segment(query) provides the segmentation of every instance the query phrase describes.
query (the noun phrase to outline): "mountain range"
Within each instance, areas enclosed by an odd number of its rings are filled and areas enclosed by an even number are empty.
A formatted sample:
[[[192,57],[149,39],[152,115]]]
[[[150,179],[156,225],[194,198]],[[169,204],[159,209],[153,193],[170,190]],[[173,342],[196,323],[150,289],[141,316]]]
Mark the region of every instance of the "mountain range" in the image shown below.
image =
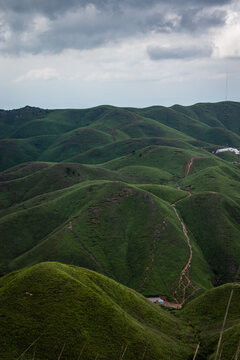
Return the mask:
[[[140,109],[134,108],[122,108],[104,105],[89,109],[47,110],[27,106],[16,110],[0,110],[0,268],[3,296],[9,307],[11,292],[20,288],[23,297],[35,301],[37,310],[41,300],[27,294],[44,293],[42,288],[32,288],[34,273],[45,284],[47,293],[52,288],[55,276],[61,284],[67,279],[98,292],[105,306],[109,307],[105,292],[117,303],[116,286],[128,286],[123,290],[135,294],[131,308],[145,307],[151,309],[144,321],[144,325],[122,305],[121,311],[124,317],[130,321],[125,324],[130,333],[139,332],[139,337],[131,337],[131,343],[140,340],[137,349],[139,360],[150,342],[152,351],[145,358],[154,359],[165,353],[169,359],[191,359],[197,339],[196,329],[205,346],[200,359],[212,359],[216,346],[216,321],[220,324],[221,313],[210,316],[213,321],[206,325],[204,318],[211,296],[226,299],[230,287],[227,283],[235,281],[240,262],[240,156],[230,151],[216,153],[216,150],[229,147],[240,148],[240,103],[227,101],[215,104],[203,103],[190,106],[175,105],[169,108],[158,106]],[[118,334],[120,341],[112,344],[115,350],[96,343],[89,346],[85,359],[96,357],[107,359],[112,350],[119,357],[124,350],[128,359],[135,358],[125,350],[127,342]],[[161,316],[168,316],[167,312],[152,305],[135,292],[145,295],[161,295],[182,309],[176,316],[161,321]],[[156,333],[163,330],[148,320],[148,316],[166,324],[166,334],[175,342],[174,353],[162,342],[158,349]],[[89,336],[85,334],[72,354],[70,337],[66,358],[73,359],[80,352],[85,341],[89,342]],[[2,358],[9,359],[19,354],[24,327],[15,344]],[[228,340],[230,345],[233,338],[236,349],[239,324],[237,320],[229,325]],[[25,339],[25,346],[40,336],[45,317],[38,330],[27,327],[32,339]],[[40,339],[41,359],[54,359],[53,355],[47,356],[48,344]],[[96,284],[108,282],[112,290],[96,290],[91,278]],[[174,322],[183,330],[182,338],[171,333]],[[16,305],[15,298],[11,308],[6,309],[8,321],[16,316],[13,309]],[[143,326],[148,328],[148,339],[141,340]],[[62,337],[56,344],[55,350],[64,345]],[[38,314],[30,312],[27,324]],[[59,324],[58,334],[49,332],[57,339],[62,329]],[[10,331],[5,340],[6,344],[14,333]],[[229,360],[234,352],[230,351],[224,357]],[[76,288],[74,297],[83,290]],[[104,350],[102,355],[98,352],[101,346]],[[68,287],[64,291],[74,291]],[[140,301],[141,305],[133,304]]]

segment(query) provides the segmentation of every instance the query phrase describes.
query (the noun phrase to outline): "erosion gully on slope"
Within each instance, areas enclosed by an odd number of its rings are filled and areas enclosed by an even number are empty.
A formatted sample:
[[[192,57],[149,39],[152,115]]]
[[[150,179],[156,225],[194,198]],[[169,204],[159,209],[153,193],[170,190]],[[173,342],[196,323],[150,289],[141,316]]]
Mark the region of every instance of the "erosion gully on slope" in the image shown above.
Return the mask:
[[[187,177],[189,174],[194,162],[194,160],[199,159],[206,159],[206,157],[192,157],[187,163],[185,167],[185,173],[184,177]]]

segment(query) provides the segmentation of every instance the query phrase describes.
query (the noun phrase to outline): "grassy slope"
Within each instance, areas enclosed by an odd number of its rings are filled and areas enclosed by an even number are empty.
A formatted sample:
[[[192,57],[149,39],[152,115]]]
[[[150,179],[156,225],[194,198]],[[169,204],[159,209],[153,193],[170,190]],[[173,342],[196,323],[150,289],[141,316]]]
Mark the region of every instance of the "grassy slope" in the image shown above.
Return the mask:
[[[23,163],[20,165],[15,166],[8,169],[0,173],[0,182],[8,181],[21,178],[30,175],[35,172],[44,168],[48,167],[50,164],[45,162],[33,162],[31,163]]]
[[[187,150],[173,147],[165,146],[150,146],[143,149],[137,151],[133,154],[121,157],[108,162],[101,165],[104,167],[109,169],[114,170],[120,169],[127,166],[146,166],[163,170],[167,172],[180,179],[184,176],[185,166],[188,160],[193,156],[206,156],[205,151],[200,150],[196,149],[192,150]]]
[[[43,153],[39,157],[40,160],[55,161],[60,161],[65,160],[93,148],[107,144],[112,142],[111,134],[105,134],[104,132],[87,127],[83,127],[64,134],[51,146]]]
[[[171,108],[158,107],[154,107],[141,110],[137,110],[144,116],[148,116],[162,123],[172,127],[198,139],[215,144],[225,146],[233,146],[240,147],[240,134],[238,117],[239,119],[239,103],[227,102],[221,102],[223,103],[211,104],[199,104],[189,107],[185,107],[176,105]]]
[[[147,191],[172,204],[181,199],[184,199],[187,195],[188,197],[188,192],[181,190],[168,186],[152,184],[145,184],[137,186],[140,188]]]
[[[141,359],[145,351],[145,359],[152,360],[162,358],[186,359],[191,356],[193,349],[190,343],[192,339],[189,329],[179,320],[170,315],[165,311],[154,305],[135,292],[103,276],[85,269],[54,263],[44,263],[25,269],[10,274],[0,279],[0,299],[1,315],[0,330],[1,356],[2,360],[17,358],[36,340],[36,344],[26,352],[22,359],[32,359],[34,351],[36,360],[47,360],[57,359],[64,345],[64,350],[61,359],[77,359],[83,349],[82,357],[86,360],[95,358],[102,359],[119,358],[122,352],[126,346],[125,359]]]
[[[2,268],[7,263],[13,268],[17,268],[42,261],[55,260],[88,267],[98,271],[103,272],[119,281],[144,293],[162,292],[171,297],[171,287],[187,260],[188,256],[188,248],[180,225],[173,210],[168,203],[150,193],[120,182],[104,182],[99,181],[76,185],[70,188],[43,195],[15,206],[11,214],[3,216],[0,222],[0,233],[5,235],[1,239],[2,250],[1,254]],[[203,259],[201,252],[198,248],[195,253],[196,263],[192,268],[192,279],[202,288],[210,288],[211,271]],[[175,194],[181,191],[165,188],[165,199],[176,199],[182,195]],[[102,266],[93,261],[89,253],[93,255]],[[73,232],[68,229],[71,220]]]
[[[192,191],[197,192],[205,192],[203,191],[217,192],[226,195],[240,204],[240,177],[239,168],[237,164],[233,164],[221,159],[221,157],[209,155],[208,157],[204,157],[195,159],[192,166],[188,176],[180,181],[179,183],[182,187],[186,187],[191,188]]]
[[[76,162],[93,164],[97,164],[101,163],[123,156],[133,154],[138,150],[145,147],[153,145],[160,145],[171,146],[188,149],[193,147],[189,144],[185,142],[179,140],[173,139],[168,139],[160,137],[148,137],[144,138],[135,138],[127,139],[120,141],[116,141],[110,144],[95,148],[72,157],[69,160]]]
[[[9,111],[0,110],[0,138],[2,139],[6,138],[10,138],[12,133],[22,126],[28,122],[33,120],[34,119],[44,118],[44,117],[48,115],[51,111],[38,108],[37,108],[26,106],[25,108]]]
[[[121,180],[125,178],[123,177],[113,171],[96,167],[85,166],[79,164],[65,163],[45,164],[48,166],[42,167],[43,163],[35,163],[31,164],[27,164],[22,168],[13,168],[14,173],[17,173],[16,178],[9,181],[1,181],[0,186],[1,191],[0,193],[1,209],[9,208],[8,207],[35,197],[41,194],[48,193],[60,189],[69,187],[75,184],[81,183],[87,180]],[[11,177],[16,176],[9,171],[2,174],[2,178]],[[19,174],[24,172],[23,177]],[[26,176],[24,176],[27,168]]]
[[[144,116],[151,118],[160,123],[162,123],[188,135],[198,139],[204,140],[204,135],[210,128],[207,124],[203,124],[191,116],[183,114],[182,112],[177,111],[173,108],[168,108],[155,106],[152,107],[136,111],[139,112]]]
[[[202,250],[205,258],[210,265],[215,275],[215,279],[216,283],[222,283],[233,279],[239,263],[240,253],[239,233],[240,229],[240,207],[234,202],[228,198],[216,193],[202,193],[197,194],[178,203],[177,208],[179,209],[185,223],[196,239],[198,244]]]
[[[79,157],[79,162],[92,161],[92,156],[85,155],[82,159],[80,154],[92,148],[97,149],[110,142],[119,142],[132,138],[141,138],[157,137],[163,139],[169,139],[193,143],[196,139],[224,146],[229,145],[236,146],[240,144],[238,119],[239,103],[222,103],[216,104],[197,104],[192,107],[175,106],[171,108],[157,107],[142,109],[128,109],[104,106],[83,110],[58,110],[50,111],[27,107],[22,109],[7,112],[1,111],[0,116],[1,141],[0,146],[3,153],[8,151],[8,162],[4,156],[0,164],[0,170],[21,162],[41,160],[51,161],[72,159],[76,161],[75,157]]]
[[[1,155],[0,160],[0,170],[3,170],[25,162],[34,161],[38,160],[39,156],[54,142],[55,142],[57,137],[54,135],[49,136],[45,135],[43,136],[38,136],[25,139],[4,139],[0,140],[0,151]]]
[[[82,110],[57,110],[53,111],[35,110],[31,108],[21,109],[11,112],[0,112],[0,126],[3,136],[0,142],[0,147],[2,154],[8,153],[8,157],[4,156],[0,162],[0,169],[2,170],[22,162],[39,160],[52,161],[57,161],[66,160],[77,156],[81,153],[93,148],[97,148],[105,144],[117,141],[122,141],[132,137],[138,137],[136,138],[159,136],[186,141],[194,140],[184,134],[152,120],[139,117],[125,109],[115,108],[107,106],[97,107],[97,108]]]
[[[209,291],[188,303],[184,309],[178,314],[180,318],[186,320],[196,329],[198,329],[199,334],[200,350],[198,355],[198,359],[209,359],[213,360],[215,358],[214,353],[215,353],[221,327],[222,327],[223,320],[230,294],[233,287],[232,284],[226,284]],[[239,340],[240,334],[240,285],[235,283],[232,300],[230,306],[222,342],[222,359],[227,360],[231,360],[236,352]]]
[[[221,126],[239,135],[240,135],[239,116],[240,104],[236,102],[228,102],[224,101],[226,102],[222,102],[214,104],[209,103],[203,104],[197,104],[189,107],[190,110],[193,116],[203,123],[211,124],[209,125],[213,126],[217,126],[217,127]]]

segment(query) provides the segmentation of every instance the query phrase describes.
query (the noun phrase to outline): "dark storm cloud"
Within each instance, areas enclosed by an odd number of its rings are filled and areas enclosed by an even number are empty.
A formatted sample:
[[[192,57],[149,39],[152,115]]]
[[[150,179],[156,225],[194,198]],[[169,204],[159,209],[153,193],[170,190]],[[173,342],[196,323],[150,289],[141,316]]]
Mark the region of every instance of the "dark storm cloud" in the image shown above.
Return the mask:
[[[67,48],[82,49],[93,48],[131,36],[153,32],[159,33],[188,32],[206,32],[209,28],[224,25],[226,15],[225,11],[221,10],[221,6],[231,2],[227,0],[184,0],[180,2],[176,0],[171,0],[166,4],[166,0],[91,0],[49,0],[0,0],[0,27],[6,36],[0,36],[0,51],[8,53],[17,53],[22,52],[39,53],[44,51],[51,52],[60,52]]]
[[[157,46],[159,47],[149,47],[147,50],[148,54],[151,59],[156,61],[160,60],[171,59],[187,59],[205,57],[211,56],[213,50],[210,46],[200,47],[194,46],[184,47],[163,47]]]

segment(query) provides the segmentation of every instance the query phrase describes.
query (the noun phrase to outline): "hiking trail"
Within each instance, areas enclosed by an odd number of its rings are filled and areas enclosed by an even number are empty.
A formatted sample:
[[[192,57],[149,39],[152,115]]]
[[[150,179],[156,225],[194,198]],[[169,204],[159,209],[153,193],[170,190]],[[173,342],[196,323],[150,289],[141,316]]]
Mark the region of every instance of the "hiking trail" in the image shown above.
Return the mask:
[[[199,290],[199,288],[193,285],[190,279],[189,269],[190,269],[192,259],[193,255],[193,252],[189,237],[187,231],[186,227],[179,214],[175,206],[175,204],[172,204],[172,208],[173,208],[178,219],[181,224],[183,232],[187,240],[187,244],[189,248],[189,257],[186,263],[179,276],[178,281],[177,287],[175,289],[172,295],[172,297],[176,300],[177,304],[183,306],[187,299],[188,298],[192,296],[195,292]]]
[[[187,262],[181,272],[179,276],[177,285],[172,295],[178,305],[183,306],[187,299],[196,293],[199,289],[197,286],[193,285],[191,279],[190,281],[190,276],[189,272],[193,256],[193,251],[189,236],[185,225],[178,212],[176,208],[176,204],[183,200],[192,196],[192,192],[188,191],[188,195],[185,197],[176,201],[176,202],[171,205],[182,227],[182,230],[186,239],[189,250],[189,256]],[[193,165],[194,161],[198,157],[192,157],[187,163],[185,169],[185,177],[187,177]]]

